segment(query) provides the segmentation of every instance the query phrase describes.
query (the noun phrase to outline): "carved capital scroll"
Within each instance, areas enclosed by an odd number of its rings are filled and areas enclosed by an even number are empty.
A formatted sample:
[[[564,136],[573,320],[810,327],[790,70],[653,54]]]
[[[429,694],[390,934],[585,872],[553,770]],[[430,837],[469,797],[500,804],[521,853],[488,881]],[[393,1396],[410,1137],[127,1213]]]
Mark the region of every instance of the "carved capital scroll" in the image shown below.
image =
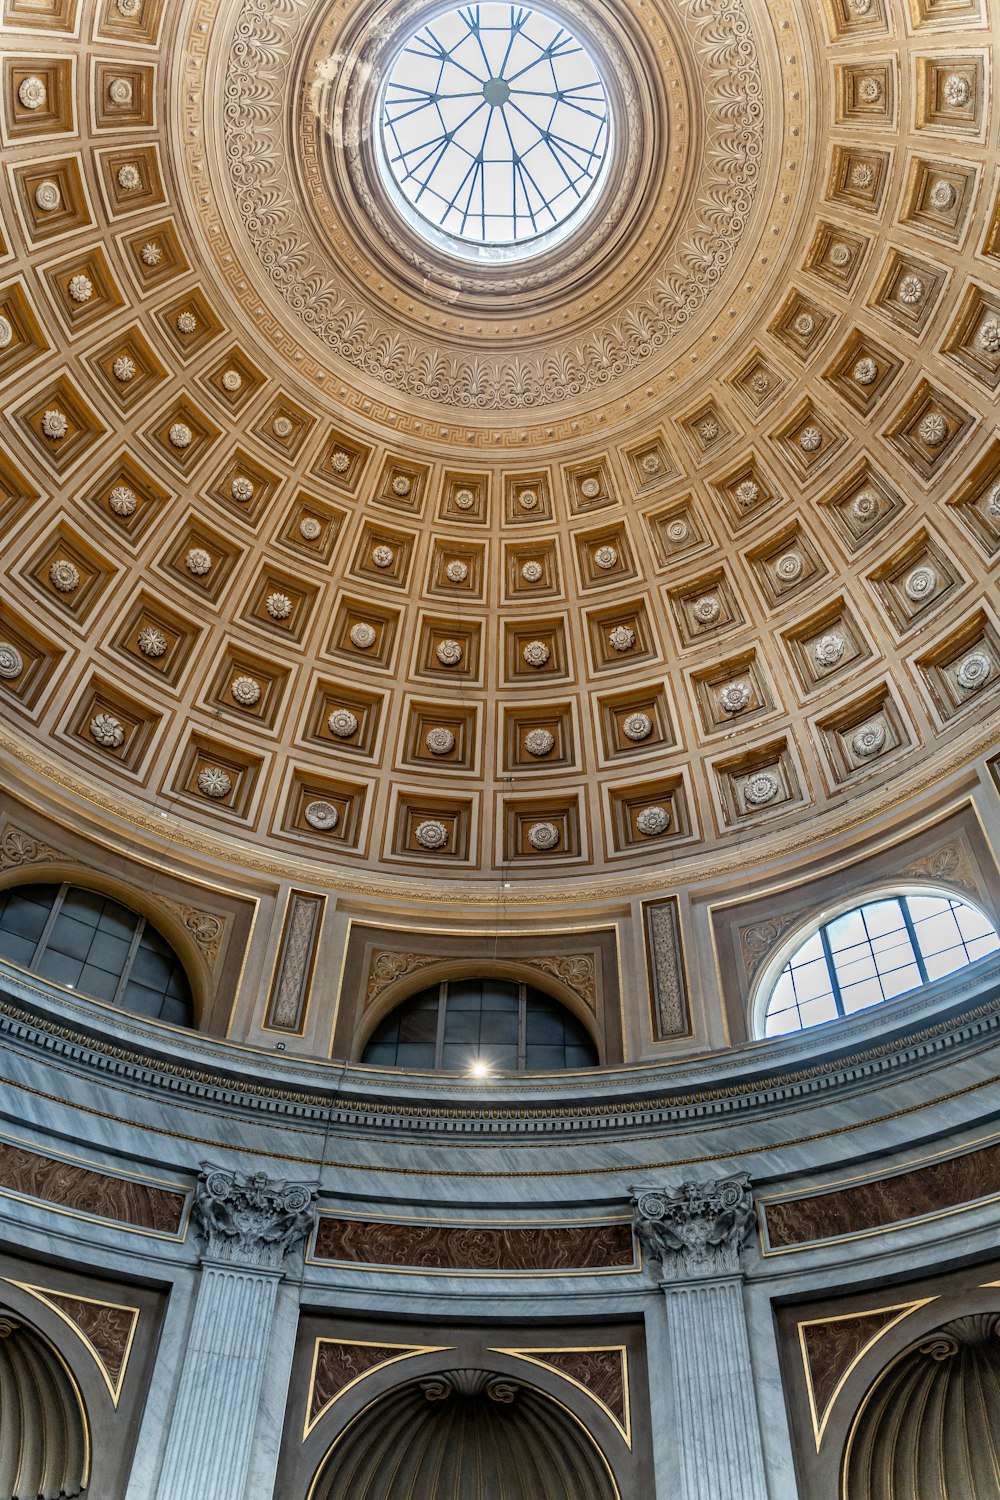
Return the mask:
[[[633,1228],[650,1259],[660,1263],[665,1280],[687,1280],[740,1274],[742,1249],[755,1221],[755,1210],[747,1172],[702,1183],[687,1182],[674,1189],[642,1188],[635,1190],[632,1201],[634,1206]]]
[[[203,1163],[193,1208],[194,1223],[206,1243],[205,1258],[269,1270],[280,1270],[285,1257],[307,1236],[312,1224],[315,1189],[305,1184],[271,1179],[263,1173],[246,1174]]]

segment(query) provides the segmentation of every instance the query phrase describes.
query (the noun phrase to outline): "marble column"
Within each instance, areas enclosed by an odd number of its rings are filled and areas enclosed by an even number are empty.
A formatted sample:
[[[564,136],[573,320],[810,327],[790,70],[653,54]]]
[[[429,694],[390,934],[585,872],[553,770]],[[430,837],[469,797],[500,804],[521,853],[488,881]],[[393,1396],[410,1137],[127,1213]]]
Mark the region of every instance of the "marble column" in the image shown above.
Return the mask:
[[[197,1295],[156,1494],[158,1500],[204,1500],[205,1496],[226,1494],[227,1500],[244,1500],[264,1369],[272,1357],[272,1327],[276,1298],[286,1259],[307,1234],[311,1224],[314,1190],[303,1184],[269,1180],[265,1174],[246,1175],[205,1164],[193,1209],[194,1224],[205,1241]]]
[[[753,1200],[746,1173],[709,1182],[684,1184],[673,1190],[638,1188],[633,1196],[635,1229],[649,1260],[660,1264],[666,1305],[667,1338],[674,1395],[681,1500],[768,1500],[743,1297],[742,1248],[754,1222]]]

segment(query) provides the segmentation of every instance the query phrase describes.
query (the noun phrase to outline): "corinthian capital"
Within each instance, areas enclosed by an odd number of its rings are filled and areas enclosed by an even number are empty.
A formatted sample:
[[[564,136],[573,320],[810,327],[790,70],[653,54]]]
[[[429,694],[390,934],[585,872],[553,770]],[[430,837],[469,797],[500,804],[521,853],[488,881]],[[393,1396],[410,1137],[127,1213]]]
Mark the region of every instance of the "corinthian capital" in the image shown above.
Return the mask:
[[[196,1227],[206,1242],[205,1258],[264,1269],[280,1269],[285,1256],[306,1236],[312,1224],[315,1190],[305,1184],[271,1180],[264,1173],[246,1174],[203,1163],[193,1210]]]
[[[754,1205],[747,1172],[700,1183],[687,1182],[674,1189],[641,1188],[634,1190],[634,1229],[649,1258],[661,1264],[665,1279],[682,1280],[734,1274],[740,1272],[740,1253],[754,1222]]]

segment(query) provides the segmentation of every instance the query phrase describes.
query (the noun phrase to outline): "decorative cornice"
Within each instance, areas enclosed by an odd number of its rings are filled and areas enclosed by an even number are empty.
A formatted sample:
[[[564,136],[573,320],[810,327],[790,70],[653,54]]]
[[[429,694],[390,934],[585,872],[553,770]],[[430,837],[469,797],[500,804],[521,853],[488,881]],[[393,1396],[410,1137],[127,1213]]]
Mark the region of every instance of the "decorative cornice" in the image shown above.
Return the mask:
[[[956,1019],[952,1017],[834,1060],[727,1083],[727,1075],[750,1069],[748,1059],[738,1054],[712,1059],[713,1077],[704,1086],[663,1093],[663,1073],[652,1068],[624,1077],[613,1075],[594,1084],[617,1096],[606,1102],[570,1102],[566,1104],[493,1103],[480,1106],[388,1101],[371,1097],[347,1101],[343,1096],[351,1081],[341,1081],[339,1092],[298,1088],[288,1076],[273,1084],[242,1078],[196,1058],[200,1040],[192,1037],[191,1062],[183,1063],[143,1050],[137,1029],[135,1046],[99,1039],[24,1009],[10,1000],[0,1002],[0,1035],[20,1050],[36,1050],[80,1070],[115,1079],[144,1091],[165,1092],[202,1101],[222,1110],[251,1111],[336,1127],[430,1136],[494,1137],[571,1136],[691,1125],[710,1117],[712,1122],[798,1107],[805,1101],[830,1098],[941,1062],[946,1056],[984,1049],[1000,1041],[1000,1004],[995,996]],[[960,989],[949,997],[952,1004],[961,997]],[[658,1090],[643,1097],[643,1087]]]

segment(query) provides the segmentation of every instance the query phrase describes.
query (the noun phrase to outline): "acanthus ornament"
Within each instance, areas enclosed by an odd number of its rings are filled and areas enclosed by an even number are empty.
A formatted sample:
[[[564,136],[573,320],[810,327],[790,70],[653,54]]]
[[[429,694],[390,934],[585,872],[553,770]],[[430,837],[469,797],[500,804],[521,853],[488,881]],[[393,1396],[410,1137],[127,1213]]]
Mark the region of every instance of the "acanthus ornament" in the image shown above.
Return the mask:
[[[758,500],[760,493],[759,485],[753,479],[745,479],[737,485],[734,494],[737,502],[743,510],[749,508]]]
[[[616,567],[618,560],[617,550],[612,545],[604,545],[597,548],[594,554],[594,560],[597,566],[603,570],[610,570]]]
[[[183,335],[187,336],[192,334],[198,329],[198,320],[196,315],[190,310],[184,310],[176,317],[176,326],[178,331]]]
[[[636,639],[634,630],[629,625],[619,624],[611,629],[608,634],[609,643],[616,652],[623,654],[634,649]]]
[[[373,564],[378,568],[383,570],[392,566],[394,559],[394,553],[391,547],[385,544],[378,544],[372,549],[371,557]]]
[[[65,413],[58,409],[54,408],[44,410],[41,422],[41,429],[44,436],[51,441],[60,441],[67,435],[69,424]]]
[[[163,252],[158,242],[150,241],[141,246],[140,257],[144,265],[152,269],[161,263]]]
[[[290,418],[284,415],[279,415],[274,418],[272,425],[272,431],[279,440],[284,440],[290,437],[294,429],[294,425]]]
[[[446,576],[450,582],[458,584],[466,581],[468,577],[468,567],[466,563],[460,559],[452,559],[447,564],[445,570]]]
[[[131,192],[136,190],[141,186],[142,180],[141,172],[135,163],[126,162],[118,170],[116,177],[119,187],[126,192]]]
[[[874,104],[881,101],[883,90],[880,80],[872,76],[866,76],[859,80],[857,88],[858,97],[861,102],[867,104]]]
[[[221,375],[221,384],[226,393],[235,394],[242,388],[243,382],[243,378],[239,371],[234,368],[229,368]]]
[[[741,1252],[754,1226],[755,1212],[748,1173],[738,1173],[728,1177],[698,1183],[686,1182],[673,1189],[635,1188],[633,1229],[651,1261],[659,1263],[665,1280],[684,1280],[738,1275],[741,1270]]]
[[[548,851],[556,847],[560,841],[560,832],[556,825],[547,821],[531,824],[526,835],[529,843],[535,850],[542,852]]]
[[[235,475],[231,482],[231,490],[232,498],[239,503],[247,503],[253,498],[255,491],[254,483],[245,475]]]
[[[7,349],[13,341],[14,335],[13,327],[10,321],[7,317],[0,315],[0,349]]]
[[[117,107],[126,107],[132,105],[134,92],[131,80],[124,77],[116,77],[111,80],[108,90],[110,100]]]
[[[314,542],[320,537],[322,530],[321,522],[315,516],[304,516],[300,523],[299,530],[303,539],[308,542]]]
[[[113,360],[112,371],[115,379],[124,384],[130,382],[136,376],[136,365],[134,359],[126,354],[120,354]]]
[[[543,569],[540,562],[533,560],[529,560],[522,565],[521,574],[525,582],[530,583],[536,583],[543,577]]]
[[[19,677],[23,671],[24,667],[23,657],[16,647],[10,642],[0,642],[0,679],[13,680]]]
[[[70,298],[77,303],[84,303],[92,299],[94,294],[94,288],[93,283],[89,277],[82,273],[78,273],[71,277],[67,284],[67,288]]]
[[[330,462],[332,470],[338,474],[345,474],[350,467],[350,458],[349,454],[342,450],[337,449],[332,455]]]
[[[521,654],[526,664],[536,669],[543,667],[548,663],[551,654],[549,646],[545,642],[534,640],[525,645]]]
[[[821,448],[823,440],[822,432],[819,427],[814,424],[809,424],[802,428],[798,439],[800,448],[807,453],[815,453]]]
[[[473,494],[468,488],[461,488],[455,493],[454,502],[457,508],[464,511],[472,509],[475,503],[475,499]]]
[[[876,361],[868,356],[864,356],[855,363],[853,371],[853,377],[856,382],[864,387],[870,385],[876,380],[878,373],[878,367]]]
[[[193,434],[189,425],[182,422],[174,422],[168,429],[168,439],[171,445],[178,449],[184,449],[190,446],[193,440]]]
[[[866,191],[874,185],[875,175],[873,168],[868,163],[860,162],[851,167],[850,181],[851,186],[862,191]]]
[[[690,528],[687,521],[682,518],[676,518],[667,525],[666,532],[668,539],[675,544],[680,544],[686,541],[690,534]]]
[[[398,474],[393,478],[391,486],[393,494],[400,498],[408,497],[412,488],[412,482],[408,476]]]
[[[189,572],[196,577],[203,576],[209,572],[212,566],[212,559],[210,555],[205,549],[195,547],[188,550],[185,559],[185,564]]]
[[[531,511],[537,508],[539,501],[538,493],[533,489],[528,488],[520,491],[517,498],[520,508],[527,511]]]
[[[268,1178],[264,1173],[247,1174],[203,1163],[192,1210],[193,1221],[205,1244],[205,1259],[271,1271],[280,1271],[287,1256],[306,1238],[312,1226],[315,1189],[305,1184]]]
[[[626,317],[608,315],[587,338],[524,353],[454,357],[356,302],[344,271],[323,253],[309,227],[284,134],[286,69],[284,61],[302,17],[305,0],[246,0],[234,18],[241,44],[231,52],[224,82],[225,155],[233,194],[247,239],[277,293],[296,316],[308,316],[310,329],[346,362],[400,393],[425,396],[432,369],[435,399],[442,404],[499,411],[544,406],[604,387],[611,374],[638,369],[688,324],[734,256],[751,214],[761,173],[766,115],[757,38],[744,0],[682,0],[677,9],[692,46],[703,56],[704,170],[700,193],[693,195],[685,230],[677,241],[686,247],[683,257],[658,259]],[[344,144],[347,169],[364,196],[363,142],[350,136]],[[624,131],[623,151],[629,163],[637,156],[638,131]],[[421,275],[426,265],[415,245],[397,245]],[[381,210],[368,194],[365,206],[379,224]],[[532,273],[520,266],[515,283],[519,288]],[[628,88],[629,69],[621,62],[622,86]],[[640,107],[629,92],[631,113]]]
[[[582,497],[589,500],[599,498],[601,491],[601,485],[599,480],[595,477],[591,476],[584,479],[581,483],[580,489]]]

